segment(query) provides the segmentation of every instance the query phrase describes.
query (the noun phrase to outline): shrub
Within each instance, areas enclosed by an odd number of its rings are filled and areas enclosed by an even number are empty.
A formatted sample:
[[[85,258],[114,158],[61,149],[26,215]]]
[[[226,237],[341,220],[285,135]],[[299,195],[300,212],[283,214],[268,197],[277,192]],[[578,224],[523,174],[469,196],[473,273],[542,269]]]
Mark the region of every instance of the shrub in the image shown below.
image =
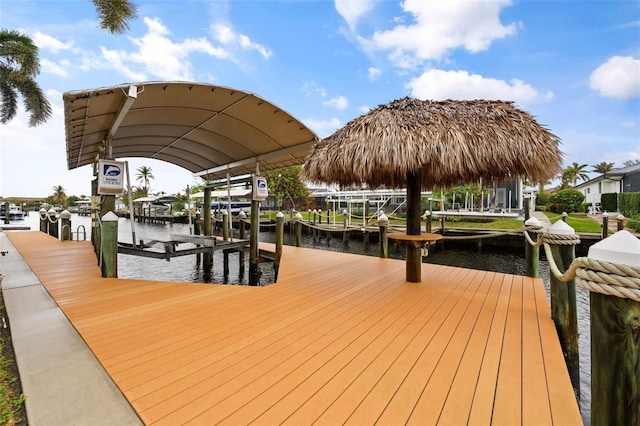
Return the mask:
[[[625,226],[633,229],[637,232],[640,232],[640,214],[636,214],[638,215],[631,216],[627,222]]]
[[[618,211],[618,202],[617,193],[605,193],[601,195],[601,207],[602,211],[610,212],[614,212]]]
[[[569,213],[581,211],[581,204],[583,203],[585,196],[579,190],[571,189],[565,189],[553,194],[550,198],[551,206],[551,210],[556,213],[560,213],[565,212]]]
[[[536,206],[548,206],[549,204],[550,196],[548,193],[542,192],[537,195],[535,200]]]
[[[640,192],[626,192],[619,194],[619,210],[623,215],[628,216],[632,216],[640,214]]]

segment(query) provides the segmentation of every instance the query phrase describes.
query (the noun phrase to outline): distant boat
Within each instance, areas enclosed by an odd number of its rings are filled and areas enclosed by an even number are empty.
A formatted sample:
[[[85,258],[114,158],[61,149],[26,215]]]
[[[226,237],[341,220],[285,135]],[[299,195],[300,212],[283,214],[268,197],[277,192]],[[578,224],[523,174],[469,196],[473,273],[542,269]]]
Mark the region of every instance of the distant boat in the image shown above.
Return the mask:
[[[12,204],[7,203],[3,203],[2,207],[0,209],[0,217],[6,217],[6,212],[7,204],[9,207],[9,220],[24,220],[25,214],[19,206]]]
[[[231,201],[230,211],[228,208],[229,206],[227,200],[223,201],[213,201],[211,204],[211,210],[215,212],[215,211],[219,211],[228,210],[232,213],[239,213],[240,211],[249,212],[251,209],[251,201]]]

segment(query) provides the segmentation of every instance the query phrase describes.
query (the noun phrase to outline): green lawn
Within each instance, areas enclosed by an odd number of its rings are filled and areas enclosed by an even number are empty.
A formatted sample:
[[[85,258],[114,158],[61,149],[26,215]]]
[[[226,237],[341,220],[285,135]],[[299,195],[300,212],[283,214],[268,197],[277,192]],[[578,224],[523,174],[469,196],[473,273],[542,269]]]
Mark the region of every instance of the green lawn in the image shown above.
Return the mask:
[[[600,234],[602,229],[600,223],[594,220],[583,214],[579,214],[571,213],[567,218],[566,223],[574,229],[578,233],[596,233]],[[547,217],[554,223],[562,218],[561,214],[554,213],[550,212],[544,212]]]
[[[498,219],[486,221],[478,220],[472,220],[461,218],[448,218],[445,224],[445,228],[468,228],[498,230],[517,230],[523,228],[523,221],[518,219]],[[567,223],[578,233],[601,233],[601,225],[594,220],[583,214],[570,214],[567,219]],[[391,214],[389,218],[391,225],[406,225],[406,219],[396,218]],[[553,223],[561,219],[561,214],[546,212],[545,213]],[[308,221],[309,217],[313,218],[313,214],[309,215],[309,212],[301,212],[304,222]],[[439,219],[432,220],[432,228],[436,229],[440,227],[440,223]],[[339,224],[343,222],[343,214],[337,214],[334,221]],[[353,218],[351,223],[358,224],[362,223],[362,219]],[[323,223],[326,223],[326,212],[323,215]],[[270,217],[268,212],[262,217]],[[270,216],[275,218],[275,212]],[[333,223],[333,214],[330,221]]]

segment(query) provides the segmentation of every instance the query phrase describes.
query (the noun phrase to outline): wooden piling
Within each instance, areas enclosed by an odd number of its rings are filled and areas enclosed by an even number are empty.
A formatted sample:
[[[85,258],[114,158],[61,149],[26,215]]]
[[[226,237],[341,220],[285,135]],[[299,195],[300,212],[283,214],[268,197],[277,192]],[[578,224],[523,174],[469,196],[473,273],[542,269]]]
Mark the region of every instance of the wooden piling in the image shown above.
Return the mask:
[[[426,211],[424,215],[425,221],[425,231],[426,233],[430,233],[432,232],[431,213],[430,211]]]
[[[58,238],[59,236],[58,227],[58,223],[55,210],[52,207],[48,212],[48,234],[53,237]]]
[[[195,218],[193,225],[193,234],[196,235],[201,235],[202,224],[202,220],[200,214],[201,213],[196,213]],[[197,253],[196,256],[196,265],[200,265],[202,258],[201,253]],[[197,248],[200,245],[196,245]]]
[[[555,324],[569,374],[577,401],[580,403],[580,380],[578,334],[577,311],[575,280],[571,280],[565,283],[557,279],[554,274],[550,274],[550,290],[552,318]],[[575,244],[580,244],[578,235],[573,244],[553,244],[553,233],[561,229],[566,228],[573,231],[571,227],[560,221],[548,228],[547,237],[551,238],[549,242],[553,259],[560,273],[564,273],[569,267],[575,258]]]
[[[249,285],[255,286],[259,284],[259,228],[260,224],[259,211],[259,201],[253,200],[251,206],[251,213],[250,238],[249,281]]]
[[[591,395],[592,399],[591,414],[591,426],[624,425],[640,425],[640,303],[632,300],[590,292],[591,342]]]
[[[102,227],[101,236],[101,252],[102,258],[101,269],[103,278],[117,278],[117,274],[118,236],[118,217],[114,212],[109,212],[101,218]]]
[[[246,219],[246,212],[245,214],[242,210],[239,214],[239,238],[241,239],[245,239],[245,233],[246,225],[244,220]]]
[[[296,247],[301,247],[302,235],[302,222],[298,220],[298,221],[295,222],[295,241]]]
[[[277,281],[280,262],[282,256],[284,235],[284,215],[282,212],[278,212],[276,216],[276,233],[275,238],[276,254],[274,263],[275,271],[275,277]]]
[[[602,239],[606,239],[608,236],[608,227],[609,217],[607,213],[604,213],[602,216]]]
[[[537,278],[539,277],[539,270],[540,246],[532,246],[527,239],[525,234],[524,242],[525,250],[526,276]],[[524,223],[525,227],[525,231],[529,237],[534,243],[538,242],[540,234],[542,231],[542,224],[535,217],[531,217]]]
[[[204,215],[203,214],[204,236],[212,236],[213,234],[212,224],[211,203],[211,188],[205,187],[204,192],[203,209]],[[203,268],[208,271],[213,265],[213,253],[203,253]]]
[[[624,230],[625,217],[623,215],[619,215],[616,217],[617,225],[617,231],[621,231]]]
[[[596,271],[586,271],[599,273],[598,278],[590,278],[590,320],[591,342],[591,426],[618,425],[640,425],[640,294],[638,293],[637,282],[640,271],[640,241],[629,232],[622,230],[591,246],[588,253],[589,260],[600,262]]]
[[[61,224],[61,241],[68,241],[72,239],[71,222],[70,217],[71,219],[71,214],[68,210],[64,210],[59,216]]]
[[[39,218],[40,231],[44,233],[48,233],[48,224],[47,211],[43,208],[42,207],[39,211],[40,220]]]
[[[223,240],[225,241],[229,241],[229,214],[227,210],[222,211],[222,232]]]
[[[378,222],[379,226],[379,231],[380,239],[379,237],[380,251],[380,258],[388,258],[388,240],[387,231],[388,219],[386,215],[381,215]]]

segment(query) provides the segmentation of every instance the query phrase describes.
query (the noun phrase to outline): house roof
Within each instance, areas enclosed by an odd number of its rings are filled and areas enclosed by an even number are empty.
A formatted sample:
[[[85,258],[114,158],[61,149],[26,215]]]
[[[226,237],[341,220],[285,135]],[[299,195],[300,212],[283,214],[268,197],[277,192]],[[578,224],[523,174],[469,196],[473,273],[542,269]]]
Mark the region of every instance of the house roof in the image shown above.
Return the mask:
[[[609,180],[620,181],[626,176],[630,174],[640,173],[640,164],[636,164],[630,166],[614,169],[589,180],[574,186],[575,189],[585,188],[588,186],[604,180]]]
[[[228,171],[232,176],[255,172],[257,161],[264,170],[302,164],[310,148],[318,139],[314,132],[287,112],[254,94],[232,88],[207,84],[184,82],[146,82],[67,92],[63,95],[65,118],[67,161],[69,169],[91,164],[99,158],[114,158],[141,157],[162,160],[184,168],[208,180],[224,178]]]

